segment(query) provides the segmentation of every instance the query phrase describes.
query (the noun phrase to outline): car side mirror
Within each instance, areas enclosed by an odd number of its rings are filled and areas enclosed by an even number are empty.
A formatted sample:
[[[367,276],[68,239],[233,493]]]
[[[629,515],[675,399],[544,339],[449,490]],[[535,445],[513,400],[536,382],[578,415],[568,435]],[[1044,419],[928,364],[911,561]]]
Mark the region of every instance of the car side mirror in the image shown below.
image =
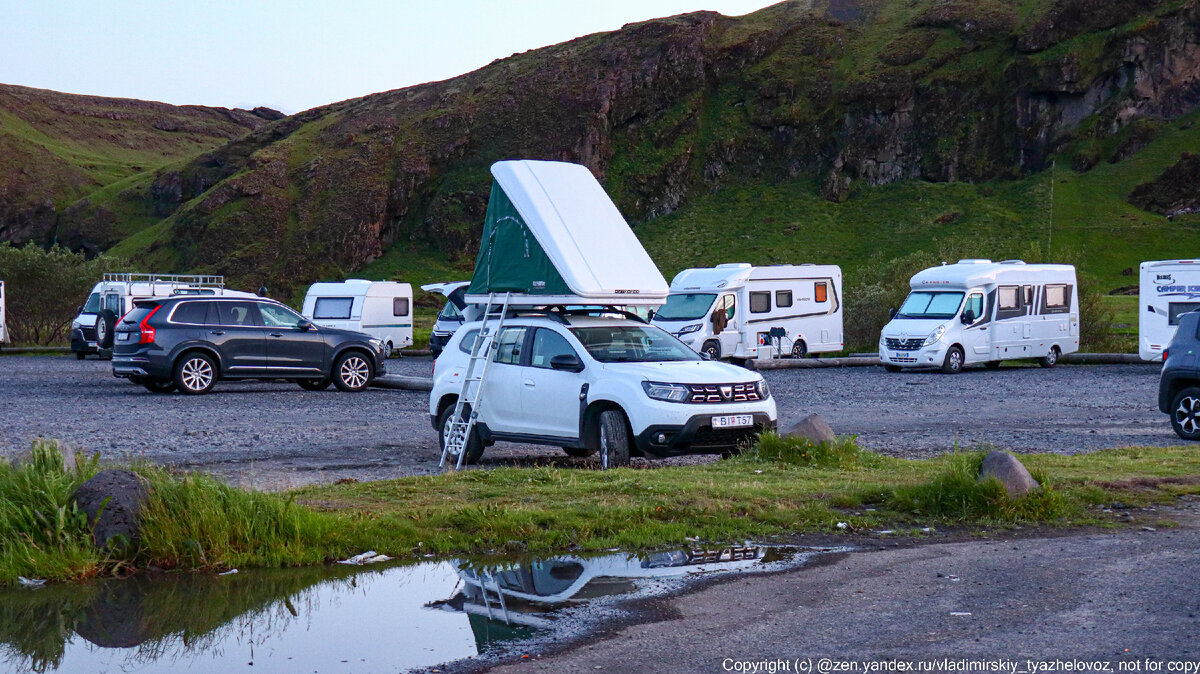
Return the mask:
[[[961,320],[964,325],[970,325],[977,319],[973,310],[968,309],[962,316]]]
[[[82,313],[83,306],[82,305],[78,305],[76,309],[76,312],[77,314]]]
[[[551,358],[550,363],[551,368],[555,370],[574,372],[581,372],[584,368],[583,364],[575,354],[559,354]]]
[[[699,353],[701,360],[708,361],[712,360],[712,356],[708,353],[706,352],[703,352]]]
[[[889,320],[896,318],[897,312],[898,314],[897,309],[893,308],[889,309]]]
[[[311,330],[313,327],[313,323],[306,319],[299,322],[298,326],[300,330],[305,331]]]

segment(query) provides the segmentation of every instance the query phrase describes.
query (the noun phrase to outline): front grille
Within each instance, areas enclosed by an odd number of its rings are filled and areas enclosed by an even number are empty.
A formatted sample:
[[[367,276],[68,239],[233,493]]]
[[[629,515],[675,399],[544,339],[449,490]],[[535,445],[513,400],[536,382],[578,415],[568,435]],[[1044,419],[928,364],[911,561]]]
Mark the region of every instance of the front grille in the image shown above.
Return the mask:
[[[94,326],[81,326],[79,328],[84,339],[90,341],[96,341],[96,331]]]
[[[736,384],[693,384],[688,386],[690,392],[688,402],[700,404],[710,403],[755,402],[762,400],[755,383],[738,383]]]
[[[888,359],[894,363],[916,363],[918,358],[912,357],[900,357],[892,356]]]
[[[731,429],[714,429],[708,426],[698,428],[690,445],[694,448],[735,448],[749,446],[761,429],[757,426]]]
[[[922,347],[925,340],[924,338],[912,338],[908,339],[886,338],[885,343],[889,350],[896,350],[905,351],[918,350]]]

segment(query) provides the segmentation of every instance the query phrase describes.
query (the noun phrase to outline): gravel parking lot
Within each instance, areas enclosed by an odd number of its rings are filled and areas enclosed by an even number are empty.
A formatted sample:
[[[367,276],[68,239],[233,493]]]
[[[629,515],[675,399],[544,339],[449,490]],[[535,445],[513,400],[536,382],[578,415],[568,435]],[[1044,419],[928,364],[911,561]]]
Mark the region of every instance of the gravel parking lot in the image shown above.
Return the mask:
[[[278,488],[345,478],[377,479],[437,472],[437,439],[427,417],[427,393],[376,389],[358,394],[307,392],[288,382],[225,382],[207,396],[155,395],[111,375],[109,362],[45,356],[0,356],[0,455],[16,456],[37,436],[53,438],[109,458],[142,458],[165,465],[205,470],[236,484]],[[927,373],[888,374],[878,367],[766,371],[784,426],[812,411],[822,414],[838,433],[856,433],[863,446],[893,455],[916,457],[987,443],[1018,451],[1082,452],[1129,445],[1180,445],[1156,405],[1158,365],[1113,365],[1109,366],[1063,366],[1049,371],[1034,367],[1006,367],[996,371],[973,369],[956,376]],[[485,452],[483,465],[550,461],[567,465],[593,465],[590,460],[571,460],[554,448],[499,444]],[[428,377],[432,361],[426,357],[389,361],[389,373]],[[674,459],[668,465],[713,457]]]

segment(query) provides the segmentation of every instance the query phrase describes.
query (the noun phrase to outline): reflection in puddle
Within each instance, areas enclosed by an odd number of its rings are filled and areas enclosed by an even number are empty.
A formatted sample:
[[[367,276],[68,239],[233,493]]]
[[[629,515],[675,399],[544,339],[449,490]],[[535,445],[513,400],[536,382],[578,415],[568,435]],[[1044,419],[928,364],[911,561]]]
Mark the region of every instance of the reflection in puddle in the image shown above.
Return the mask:
[[[587,623],[586,611],[609,602],[678,588],[678,578],[704,573],[768,569],[801,562],[808,554],[794,549],[741,547],[707,551],[674,551],[637,556],[614,554],[596,557],[569,556],[485,566],[464,562],[438,562],[364,569],[342,566],[246,572],[228,576],[137,577],[129,580],[0,592],[0,668],[12,671],[106,672],[224,672],[234,669],[262,672],[386,672],[431,666],[467,657],[503,653],[516,644],[526,645]]]

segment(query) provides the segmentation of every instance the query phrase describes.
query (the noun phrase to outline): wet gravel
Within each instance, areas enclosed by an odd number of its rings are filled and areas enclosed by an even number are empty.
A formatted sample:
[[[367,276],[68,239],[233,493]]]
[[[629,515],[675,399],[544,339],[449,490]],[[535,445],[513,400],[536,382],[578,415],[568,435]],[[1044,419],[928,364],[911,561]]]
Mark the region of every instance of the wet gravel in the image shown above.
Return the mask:
[[[366,480],[437,472],[437,438],[427,416],[427,392],[374,389],[358,394],[307,392],[288,382],[223,382],[207,396],[157,395],[112,376],[109,362],[44,356],[0,356],[0,454],[11,457],[25,450],[34,437],[53,438],[107,458],[143,458],[157,463],[209,471],[233,483],[264,488],[281,488],[348,478]],[[1151,365],[1063,366],[1049,371],[1034,367],[1006,367],[996,371],[969,370],[955,377],[926,372],[889,374],[877,367],[768,371],[766,375],[777,401],[783,426],[813,411],[822,414],[837,432],[857,434],[863,446],[893,455],[919,457],[983,443],[1020,451],[1084,452],[1120,446],[1181,444],[1156,406],[1158,366]],[[595,465],[591,459],[570,459],[554,448],[499,444],[485,452],[483,465],[518,464]],[[432,363],[427,357],[390,360],[389,373],[428,377]],[[686,457],[665,462],[636,462],[645,467],[712,461],[714,457]]]

